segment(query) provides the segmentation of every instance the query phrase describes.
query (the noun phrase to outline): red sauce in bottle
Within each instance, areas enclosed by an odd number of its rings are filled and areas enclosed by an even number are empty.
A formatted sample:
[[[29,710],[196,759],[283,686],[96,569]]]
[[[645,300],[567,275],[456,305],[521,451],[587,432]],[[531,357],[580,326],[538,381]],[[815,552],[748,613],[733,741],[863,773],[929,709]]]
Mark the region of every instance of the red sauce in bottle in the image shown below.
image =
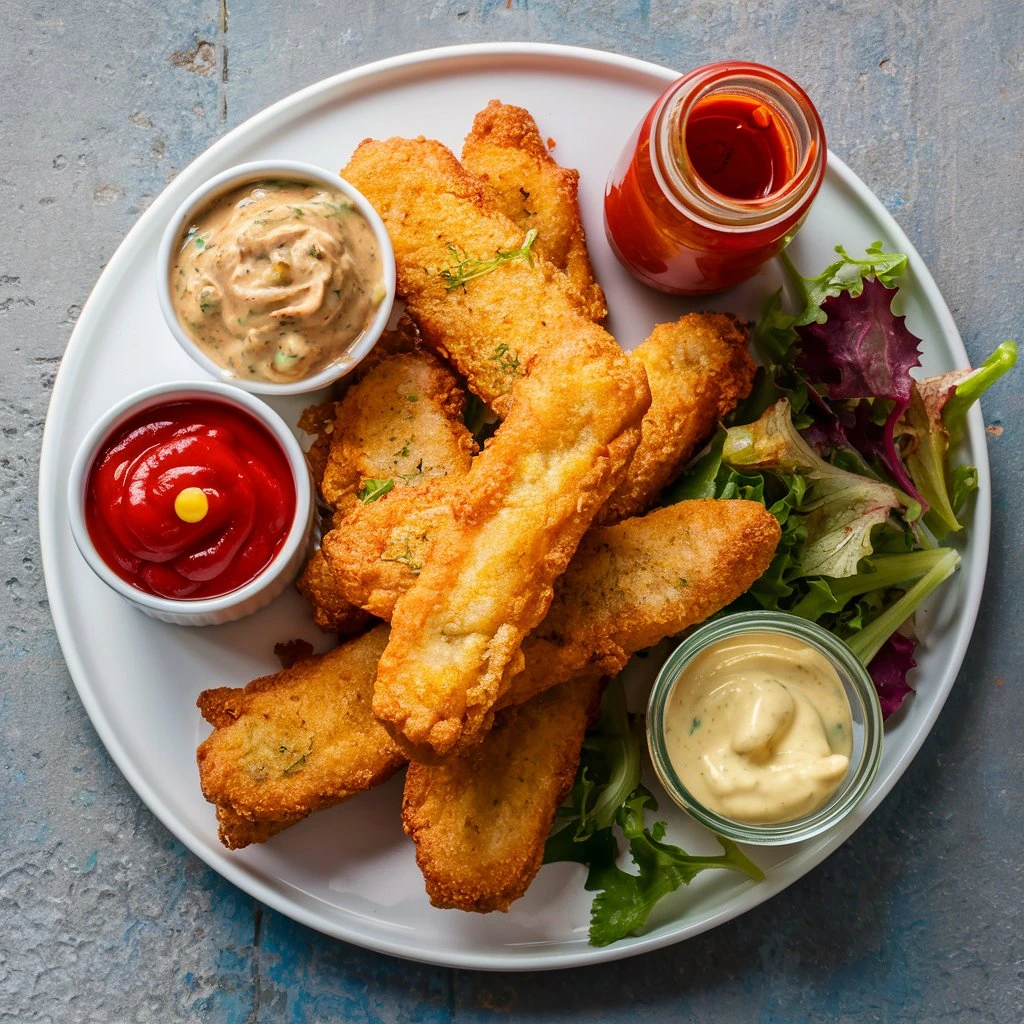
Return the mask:
[[[296,492],[290,464],[277,441],[258,420],[221,401],[194,399],[151,408],[123,424],[104,442],[91,470],[86,488],[85,519],[90,536],[101,557],[117,575],[144,592],[175,599],[213,598],[236,590],[258,576],[282,547],[295,516]]]
[[[725,62],[695,70],[674,84],[662,95],[636,130],[609,179],[605,202],[606,231],[613,250],[636,277],[661,290],[683,294],[701,294],[725,289],[749,277],[778,252],[805,217],[823,179],[826,156],[824,134],[818,115],[804,92],[792,80],[768,67],[741,62]]]
[[[770,109],[755,97],[727,94],[713,94],[698,101],[687,122],[685,130],[685,147],[694,171],[711,188],[734,200],[753,200],[763,198],[783,187],[793,176],[793,145],[787,131]]]

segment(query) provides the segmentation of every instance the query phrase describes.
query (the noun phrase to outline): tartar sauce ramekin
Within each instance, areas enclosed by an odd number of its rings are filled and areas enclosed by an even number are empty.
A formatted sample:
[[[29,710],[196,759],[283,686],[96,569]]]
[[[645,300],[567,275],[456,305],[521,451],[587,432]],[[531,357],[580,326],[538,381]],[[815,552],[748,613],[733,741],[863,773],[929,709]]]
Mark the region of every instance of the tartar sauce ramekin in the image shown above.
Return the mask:
[[[215,379],[253,393],[279,396],[309,393],[328,386],[352,371],[371,351],[386,327],[394,305],[396,293],[396,272],[393,248],[386,228],[378,213],[362,194],[338,175],[315,165],[289,160],[267,160],[250,162],[230,168],[212,178],[189,195],[169,221],[160,242],[157,259],[157,289],[160,308],[169,330],[183,350]],[[238,377],[211,359],[193,339],[182,325],[175,310],[170,286],[171,272],[183,238],[198,212],[232,190],[253,182],[275,180],[310,182],[344,194],[371,227],[381,255],[385,295],[370,326],[353,342],[345,354],[318,373],[294,381],[278,382]]]
[[[866,669],[843,641],[816,624],[789,614],[756,611],[733,614],[710,622],[694,632],[669,656],[654,682],[647,710],[647,736],[651,760],[659,780],[672,800],[704,826],[735,841],[760,845],[782,845],[809,839],[831,829],[853,811],[868,792],[879,767],[883,740],[883,720],[878,696]],[[851,708],[854,735],[850,767],[842,783],[822,807],[795,820],[755,825],[729,818],[706,807],[691,794],[681,780],[668,755],[665,733],[665,717],[672,691],[686,668],[697,656],[718,642],[753,634],[775,633],[799,640],[821,653],[832,664],[842,683]]]
[[[285,421],[261,400],[237,388],[217,382],[171,382],[140,390],[117,404],[95,423],[79,446],[71,466],[68,490],[68,516],[74,540],[90,568],[102,581],[146,615],[183,626],[215,625],[233,621],[263,608],[283,592],[296,577],[308,554],[314,518],[313,486],[305,455]],[[223,403],[251,417],[268,430],[283,452],[290,468],[295,492],[295,510],[289,530],[279,550],[255,578],[235,590],[215,597],[192,599],[173,599],[150,594],[133,586],[110,569],[93,542],[86,523],[85,504],[90,473],[96,459],[107,440],[126,422],[150,409],[172,403],[198,399]]]

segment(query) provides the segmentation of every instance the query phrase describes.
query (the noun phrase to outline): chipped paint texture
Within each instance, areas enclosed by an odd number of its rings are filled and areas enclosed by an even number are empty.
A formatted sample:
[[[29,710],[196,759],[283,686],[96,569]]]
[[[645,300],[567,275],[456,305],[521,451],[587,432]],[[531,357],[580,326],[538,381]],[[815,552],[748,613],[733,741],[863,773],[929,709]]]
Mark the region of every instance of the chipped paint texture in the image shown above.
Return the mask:
[[[1020,379],[1002,382],[984,402],[994,477],[994,553],[978,629],[958,684],[936,728],[895,792],[847,845],[793,888],[738,920],[691,942],[625,963],[533,977],[463,973],[399,963],[319,936],[258,905],[196,861],[140,804],[100,745],[74,692],[48,617],[35,525],[38,452],[48,395],[64,345],[97,276],[130,226],[173,175],[223,133],[269,103],[321,77],[402,51],[453,43],[513,39],[565,42],[615,50],[686,68],[728,55],[771,63],[798,76],[818,102],[834,148],[897,215],[932,270],[976,359],[1007,337],[1024,337],[1020,284],[1024,277],[1024,25],[1017,0],[914,0],[888,5],[861,0],[557,2],[553,0],[349,0],[345,3],[197,0],[43,5],[1,0],[0,331],[6,363],[0,379],[0,820],[0,1022],[473,1022],[486,1020],[763,1022],[984,1022],[1018,1024],[1024,1017],[1024,963],[1021,852],[1024,763],[1024,643],[1019,625],[1024,414]]]

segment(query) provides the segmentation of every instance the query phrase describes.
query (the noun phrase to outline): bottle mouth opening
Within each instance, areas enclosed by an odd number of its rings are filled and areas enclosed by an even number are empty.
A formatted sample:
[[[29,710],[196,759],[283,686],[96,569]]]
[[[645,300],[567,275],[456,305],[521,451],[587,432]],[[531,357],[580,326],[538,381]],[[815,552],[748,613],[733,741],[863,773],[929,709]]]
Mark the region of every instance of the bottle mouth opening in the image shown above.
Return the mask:
[[[706,222],[710,228],[744,230],[765,227],[786,216],[820,185],[825,170],[825,134],[818,113],[802,88],[782,73],[761,65],[741,62],[727,62],[691,72],[664,94],[652,134],[652,165],[661,190],[686,216]],[[774,131],[784,151],[789,172],[781,184],[772,183],[772,190],[752,198],[737,198],[719,190],[702,177],[687,146],[687,134],[696,113],[715,96],[756,105],[775,122]]]

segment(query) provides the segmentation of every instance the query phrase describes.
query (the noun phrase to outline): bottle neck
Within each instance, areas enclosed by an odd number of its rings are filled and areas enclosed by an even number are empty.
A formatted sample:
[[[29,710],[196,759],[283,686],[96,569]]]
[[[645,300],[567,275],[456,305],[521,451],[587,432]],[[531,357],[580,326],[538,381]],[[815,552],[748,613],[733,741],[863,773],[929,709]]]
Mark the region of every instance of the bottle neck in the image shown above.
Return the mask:
[[[824,133],[819,116],[808,97],[796,83],[771,68],[739,62],[726,62],[690,72],[664,94],[652,120],[650,149],[653,173],[664,196],[687,218],[705,224],[709,229],[740,232],[763,229],[803,213],[816,193],[824,175],[826,151]],[[695,114],[709,108],[709,104],[725,98],[757,105],[760,116],[775,119],[772,127],[786,155],[787,171],[782,182],[773,182],[773,190],[758,198],[738,199],[717,190],[699,175],[687,146],[688,129]]]

